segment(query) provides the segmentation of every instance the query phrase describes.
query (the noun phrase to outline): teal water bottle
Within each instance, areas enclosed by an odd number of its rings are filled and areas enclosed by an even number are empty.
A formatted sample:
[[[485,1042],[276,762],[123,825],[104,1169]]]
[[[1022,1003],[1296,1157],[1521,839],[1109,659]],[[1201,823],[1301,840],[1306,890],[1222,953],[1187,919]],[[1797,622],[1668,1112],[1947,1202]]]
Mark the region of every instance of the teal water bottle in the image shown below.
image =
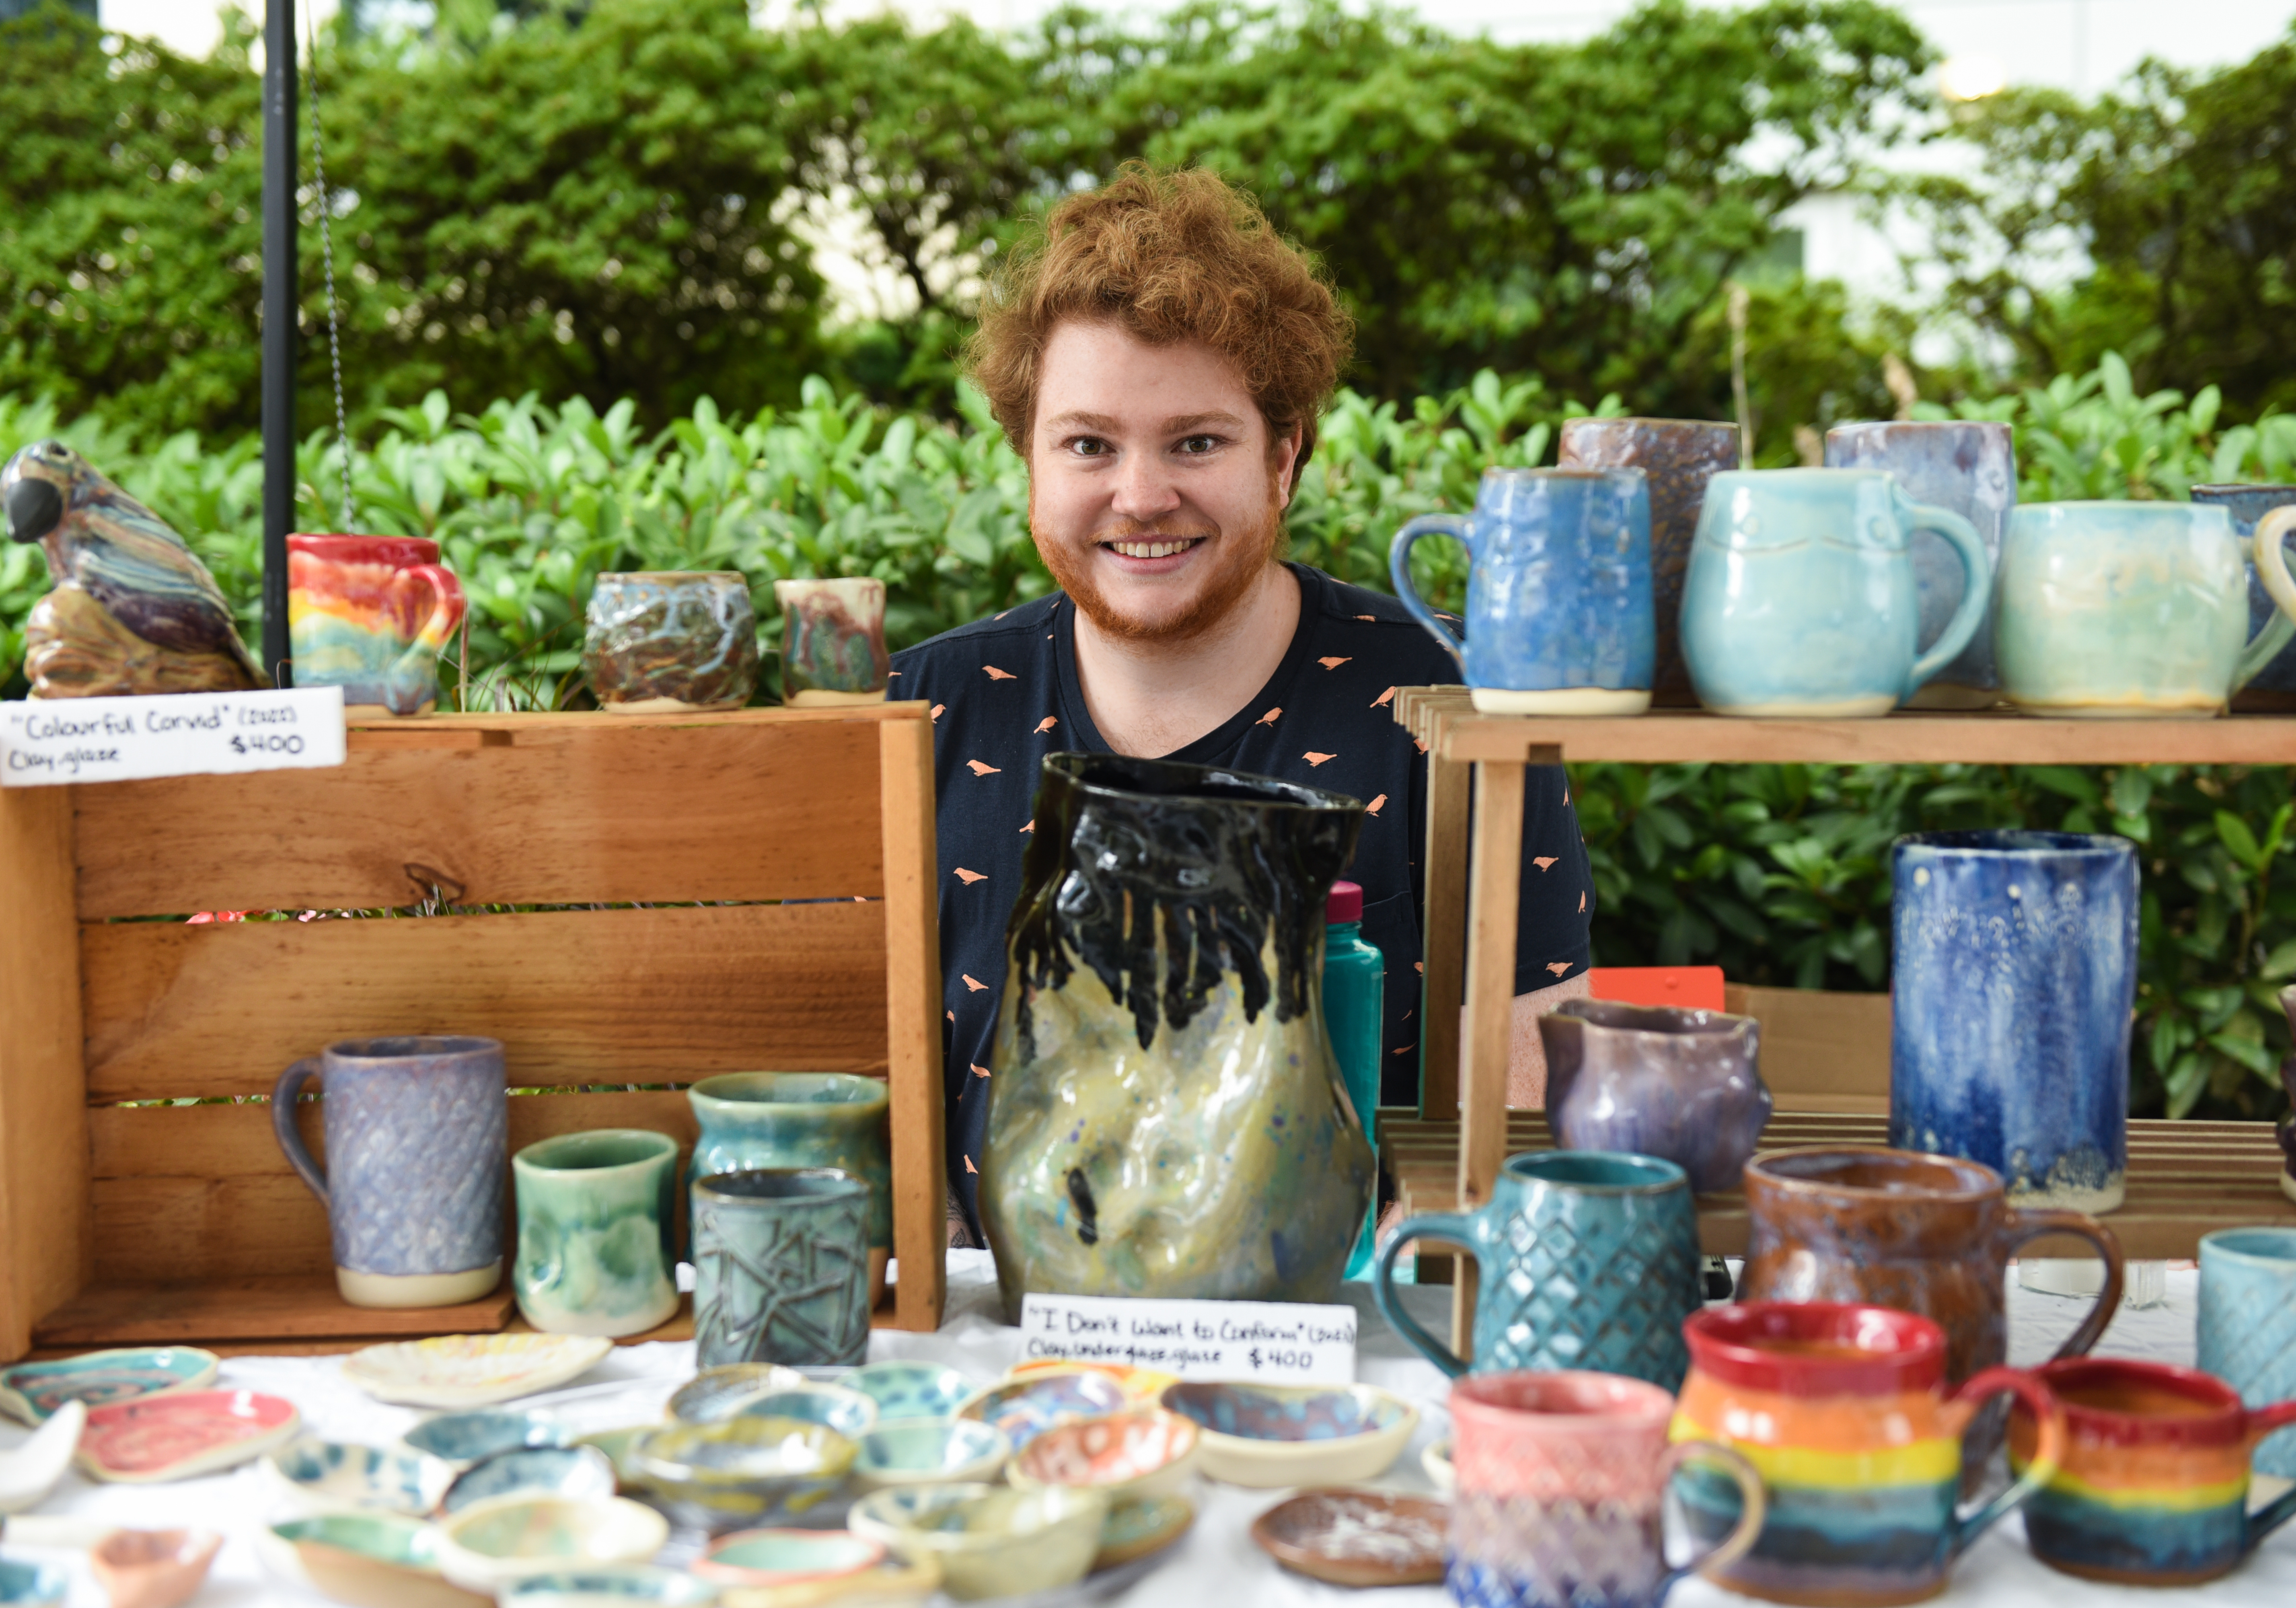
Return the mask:
[[[1327,903],[1326,945],[1323,976],[1323,997],[1326,1022],[1349,1095],[1377,1153],[1376,1123],[1382,1058],[1384,960],[1381,951],[1362,938],[1363,890],[1357,883],[1342,881],[1333,883]],[[1373,1232],[1378,1210],[1375,1194],[1346,1269],[1347,1279],[1368,1279],[1374,1255]]]

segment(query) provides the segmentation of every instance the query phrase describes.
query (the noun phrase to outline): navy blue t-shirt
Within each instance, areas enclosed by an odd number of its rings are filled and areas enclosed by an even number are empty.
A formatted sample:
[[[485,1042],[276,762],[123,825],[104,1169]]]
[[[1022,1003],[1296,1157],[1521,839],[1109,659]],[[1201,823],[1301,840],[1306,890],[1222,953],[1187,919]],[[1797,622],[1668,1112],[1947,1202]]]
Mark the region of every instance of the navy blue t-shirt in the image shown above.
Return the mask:
[[[1018,893],[1042,757],[1055,751],[1112,752],[1091,722],[1078,677],[1071,603],[1056,593],[895,655],[890,696],[931,703],[935,741],[940,959],[944,969],[948,1164],[954,1199],[978,1243],[977,1188],[992,1046],[1005,978],[1005,928]],[[1296,635],[1275,673],[1238,714],[1205,737],[1161,758],[1279,777],[1360,798],[1367,810],[1349,878],[1365,888],[1364,937],[1387,958],[1382,1103],[1416,1104],[1418,1095],[1426,769],[1422,749],[1391,716],[1397,687],[1456,682],[1457,664],[1391,597],[1342,584],[1305,565],[1292,565],[1303,594]],[[1515,993],[1525,994],[1577,974],[1588,965],[1593,892],[1586,851],[1559,767],[1528,771]]]

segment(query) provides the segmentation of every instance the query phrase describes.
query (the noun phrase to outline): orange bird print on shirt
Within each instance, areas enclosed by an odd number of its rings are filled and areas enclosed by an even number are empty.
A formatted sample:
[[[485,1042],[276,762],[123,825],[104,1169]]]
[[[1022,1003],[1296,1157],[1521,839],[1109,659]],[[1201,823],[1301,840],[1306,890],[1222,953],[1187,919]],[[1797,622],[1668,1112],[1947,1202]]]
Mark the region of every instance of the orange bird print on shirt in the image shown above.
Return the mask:
[[[1391,685],[1383,692],[1369,707],[1377,708],[1389,704],[1394,697],[1398,688]]]
[[[961,866],[955,868],[955,874],[967,886],[987,879],[985,874]]]
[[[977,759],[966,760],[967,766],[977,777],[993,774],[1001,774],[1000,767],[989,766]]]
[[[1387,800],[1388,795],[1382,793],[1374,799],[1365,808],[1365,814],[1375,816]]]
[[[1000,681],[1018,678],[1014,674],[992,666],[983,666],[984,672],[994,681]]]
[[[1040,734],[1052,730],[1059,724],[1056,717],[1046,716],[1034,727],[1034,734]]]
[[[1272,708],[1254,722],[1255,726],[1271,725],[1280,717],[1282,710],[1280,707]]]
[[[1320,657],[1317,661],[1324,669],[1332,669],[1352,660],[1349,657]]]
[[[1313,767],[1317,767],[1337,756],[1332,753],[1323,753],[1313,751],[1307,751],[1302,757]]]
[[[1548,869],[1558,861],[1556,857],[1533,857],[1533,862],[1538,870],[1543,872]]]

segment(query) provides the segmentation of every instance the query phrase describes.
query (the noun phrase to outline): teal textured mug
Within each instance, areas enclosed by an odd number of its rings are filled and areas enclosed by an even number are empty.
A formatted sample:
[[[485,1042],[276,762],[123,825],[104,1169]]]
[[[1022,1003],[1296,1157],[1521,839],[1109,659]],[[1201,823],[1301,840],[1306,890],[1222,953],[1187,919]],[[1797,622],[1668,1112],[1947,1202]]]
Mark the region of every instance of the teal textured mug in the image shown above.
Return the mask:
[[[1912,502],[1887,472],[1840,468],[1718,472],[1709,484],[1687,570],[1680,624],[1684,652],[1699,700],[1716,713],[1766,717],[1847,718],[1879,716],[1898,704],[1961,653],[1984,617],[1993,578],[1985,546],[1970,521],[1949,510]],[[1959,604],[1933,644],[1919,644],[1920,595],[1911,554],[1911,534],[1926,529],[1945,537],[1959,557],[1965,579]]]
[[[1627,1153],[1568,1151],[1523,1153],[1505,1161],[1490,1200],[1472,1214],[1421,1214],[1401,1223],[1382,1248],[1374,1270],[1374,1294],[1380,1309],[1406,1341],[1454,1378],[1471,1368],[1413,1320],[1396,1298],[1393,1281],[1396,1256],[1414,1238],[1434,1239],[1467,1247],[1476,1258],[1480,1276],[1473,1327],[1473,1372],[1574,1369],[1628,1375],[1674,1391],[1680,1386],[1690,1360],[1681,1325],[1702,1306],[1702,1262],[1689,1177],[1673,1161]]]
[[[2013,511],[2005,541],[1999,580],[1996,649],[2005,693],[2017,706],[2039,715],[2090,717],[2210,717],[2225,711],[2231,697],[2296,636],[2296,587],[2289,581],[2280,537],[2296,524],[2296,509],[2276,510],[2258,522],[2253,546],[2259,576],[2281,606],[2251,641],[2247,554],[2223,505],[2160,502],[2077,502],[2030,505]]]
[[[563,1135],[524,1147],[512,1157],[519,1229],[512,1283],[521,1313],[534,1328],[547,1333],[622,1337],[644,1332],[666,1321],[677,1309],[674,1245],[677,1144],[667,1135],[643,1129],[603,1129]]]
[[[833,1168],[859,1178],[868,1188],[867,1231],[871,1254],[871,1302],[882,1296],[890,1250],[892,1224],[888,1090],[883,1080],[853,1074],[813,1072],[738,1072],[702,1079],[687,1091],[700,1130],[687,1177],[688,1186],[715,1174],[764,1169]]]

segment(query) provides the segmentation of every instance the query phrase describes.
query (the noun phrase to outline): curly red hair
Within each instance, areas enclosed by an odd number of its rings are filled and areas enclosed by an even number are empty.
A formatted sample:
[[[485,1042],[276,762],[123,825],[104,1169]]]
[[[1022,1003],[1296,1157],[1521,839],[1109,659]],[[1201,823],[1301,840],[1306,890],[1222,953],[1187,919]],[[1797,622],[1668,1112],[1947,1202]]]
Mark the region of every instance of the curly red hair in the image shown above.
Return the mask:
[[[1070,320],[1114,323],[1152,346],[1199,340],[1224,355],[1239,373],[1275,439],[1297,427],[1303,466],[1316,446],[1317,419],[1352,353],[1353,323],[1308,253],[1277,234],[1253,198],[1206,168],[1160,171],[1133,160],[1105,187],[1062,199],[1017,250],[992,284],[967,354],[967,368],[1008,438],[1025,455],[1029,446],[1046,346],[1058,325]]]

